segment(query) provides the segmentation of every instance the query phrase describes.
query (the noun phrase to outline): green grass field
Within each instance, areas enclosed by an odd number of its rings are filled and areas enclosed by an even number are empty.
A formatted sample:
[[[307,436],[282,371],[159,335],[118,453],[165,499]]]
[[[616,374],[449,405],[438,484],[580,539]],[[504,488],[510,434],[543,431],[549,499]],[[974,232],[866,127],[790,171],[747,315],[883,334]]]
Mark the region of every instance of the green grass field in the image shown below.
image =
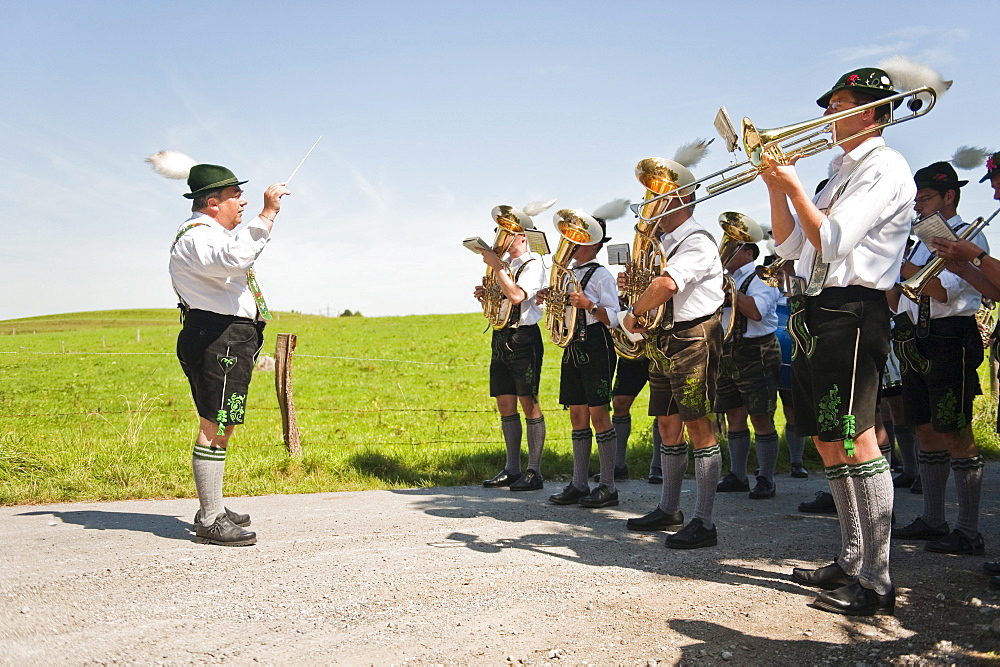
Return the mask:
[[[247,425],[238,429],[228,458],[225,493],[235,495],[476,484],[503,467],[503,447],[493,401],[488,395],[489,334],[480,314],[372,318],[356,317],[330,318],[281,312],[266,330],[265,353],[273,354],[276,333],[289,332],[299,337],[293,364],[294,395],[304,454],[299,458],[285,454],[272,372],[258,372],[251,387]],[[195,496],[189,463],[197,421],[185,379],[173,354],[178,325],[176,310],[135,310],[68,314],[0,322],[0,504]],[[564,478],[572,471],[569,418],[557,401],[560,349],[547,343],[540,395],[548,432],[543,468],[548,479]],[[645,476],[651,452],[645,393],[636,402],[628,463],[635,477]],[[996,455],[995,399],[980,397],[975,425],[977,440],[988,455]],[[806,466],[818,471],[821,463],[808,446]],[[785,447],[778,468],[788,467]]]

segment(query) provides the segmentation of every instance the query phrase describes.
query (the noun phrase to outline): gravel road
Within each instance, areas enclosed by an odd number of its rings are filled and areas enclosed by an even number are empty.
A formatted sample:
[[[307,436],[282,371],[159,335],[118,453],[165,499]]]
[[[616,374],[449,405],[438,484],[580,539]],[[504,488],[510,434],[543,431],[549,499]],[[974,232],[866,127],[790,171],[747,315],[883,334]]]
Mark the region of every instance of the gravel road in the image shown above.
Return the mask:
[[[720,494],[716,504],[720,546],[691,552],[665,550],[662,533],[629,533],[623,521],[654,507],[660,489],[639,480],[620,483],[621,506],[600,510],[551,506],[545,499],[566,483],[547,481],[545,490],[518,494],[472,487],[230,498],[229,507],[252,515],[259,542],[255,547],[225,548],[195,544],[189,525],[197,503],[189,499],[1,507],[0,521],[0,663],[408,663],[547,664],[620,663],[778,664],[979,663],[1000,656],[1000,594],[979,571],[985,558],[926,554],[919,543],[894,543],[893,575],[899,596],[896,616],[851,620],[807,607],[815,593],[789,581],[791,567],[828,564],[840,542],[835,516],[798,514],[796,507],[826,485],[815,473],[808,481],[779,477],[776,499],[752,502],[743,494]],[[999,475],[995,464],[986,468],[983,529],[990,559],[1000,559]],[[897,491],[895,512],[904,523],[919,513],[921,496]],[[693,511],[694,481],[685,481],[683,508]],[[949,517],[955,519],[954,497],[949,498]]]

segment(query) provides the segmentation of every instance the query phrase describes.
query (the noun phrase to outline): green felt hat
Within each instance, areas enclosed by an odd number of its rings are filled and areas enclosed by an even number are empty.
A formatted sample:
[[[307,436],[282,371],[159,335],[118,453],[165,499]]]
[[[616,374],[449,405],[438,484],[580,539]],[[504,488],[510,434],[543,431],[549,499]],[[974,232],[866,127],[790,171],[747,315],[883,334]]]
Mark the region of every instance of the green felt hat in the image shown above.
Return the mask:
[[[878,99],[884,99],[897,93],[888,74],[882,69],[870,67],[864,67],[844,74],[831,89],[817,100],[817,104],[824,109],[828,107],[831,96],[837,91],[845,89],[855,90],[869,94]],[[898,107],[901,99],[893,105]]]
[[[249,181],[239,181],[232,171],[225,167],[219,165],[205,164],[199,164],[191,167],[187,182],[191,192],[183,195],[187,199],[194,199],[201,195],[214,190],[231,186],[241,185]]]

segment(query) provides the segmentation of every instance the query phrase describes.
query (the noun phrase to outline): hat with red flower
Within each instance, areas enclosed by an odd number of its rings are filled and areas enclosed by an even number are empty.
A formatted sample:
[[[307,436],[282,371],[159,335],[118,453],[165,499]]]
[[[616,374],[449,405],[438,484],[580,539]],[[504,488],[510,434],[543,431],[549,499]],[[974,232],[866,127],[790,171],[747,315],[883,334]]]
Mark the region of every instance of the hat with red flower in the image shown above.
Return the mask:
[[[981,183],[991,179],[1000,173],[1000,152],[995,152],[988,157],[985,164],[987,171],[986,175],[979,181]]]
[[[959,180],[957,173],[952,165],[948,162],[937,162],[917,171],[914,176],[915,183],[918,189],[931,188],[942,192],[951,189],[957,189],[967,184],[969,180]]]
[[[847,89],[865,93],[871,95],[877,99],[883,99],[896,94],[891,78],[885,70],[873,67],[864,67],[844,74],[831,89],[817,100],[817,104],[824,109],[828,107],[832,95],[837,91]],[[895,104],[897,106],[902,100],[898,100]]]

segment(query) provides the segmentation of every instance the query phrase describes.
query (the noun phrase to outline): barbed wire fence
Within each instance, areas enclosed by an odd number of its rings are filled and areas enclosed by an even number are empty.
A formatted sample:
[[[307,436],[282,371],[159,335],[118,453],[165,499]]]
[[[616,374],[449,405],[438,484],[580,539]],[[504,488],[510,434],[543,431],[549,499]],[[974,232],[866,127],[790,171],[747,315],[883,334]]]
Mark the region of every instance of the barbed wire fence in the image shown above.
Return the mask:
[[[277,404],[269,406],[255,406],[254,411],[281,412],[283,438],[286,450],[293,456],[301,453],[301,441],[295,418],[298,413],[333,413],[359,415],[392,413],[437,414],[472,414],[497,415],[495,407],[470,408],[422,407],[418,406],[359,408],[308,406],[295,406],[291,371],[293,358],[371,363],[383,363],[448,368],[473,368],[483,370],[485,383],[489,364],[429,361],[380,357],[362,357],[339,355],[302,354],[294,352],[295,334],[278,334],[275,345],[275,385]],[[177,414],[185,409],[148,407],[109,409],[99,406],[91,410],[75,411],[7,413],[8,418],[85,418],[97,416],[126,415],[138,417],[153,414]],[[23,346],[16,350],[0,351],[0,354],[54,357],[75,357],[96,356],[107,357],[152,356],[175,357],[175,352],[80,351],[67,350],[63,342],[61,351],[39,351]],[[472,440],[466,439],[422,439],[418,442],[394,441],[393,446],[416,447],[450,445],[493,445],[502,444],[498,428],[495,436],[489,439]],[[339,441],[334,444],[339,447],[361,447],[373,444],[367,439],[359,442]],[[571,439],[555,437],[551,432],[547,437],[547,441]],[[255,372],[255,379],[260,378],[263,373],[259,367]]]

